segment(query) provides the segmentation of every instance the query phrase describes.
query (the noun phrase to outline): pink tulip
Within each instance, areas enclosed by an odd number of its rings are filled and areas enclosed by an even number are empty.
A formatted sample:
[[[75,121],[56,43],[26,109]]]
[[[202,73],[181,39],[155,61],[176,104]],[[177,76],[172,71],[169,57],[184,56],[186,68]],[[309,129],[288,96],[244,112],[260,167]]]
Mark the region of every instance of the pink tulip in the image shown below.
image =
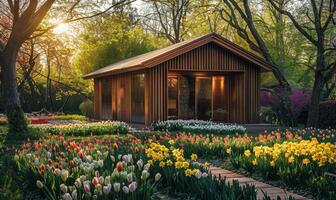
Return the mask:
[[[98,177],[94,177],[92,181],[92,184],[96,186],[98,183],[99,185],[99,181]]]

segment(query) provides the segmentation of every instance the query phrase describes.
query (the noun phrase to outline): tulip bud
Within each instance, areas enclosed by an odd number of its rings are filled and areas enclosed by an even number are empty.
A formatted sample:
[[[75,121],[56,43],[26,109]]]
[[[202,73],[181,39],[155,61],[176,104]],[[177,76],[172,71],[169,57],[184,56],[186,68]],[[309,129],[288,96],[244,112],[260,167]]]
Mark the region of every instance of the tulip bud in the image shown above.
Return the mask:
[[[103,187],[103,192],[106,196],[107,195],[110,193],[111,188],[111,184],[109,184]]]
[[[155,181],[159,181],[161,177],[161,174],[159,173],[158,172],[155,176]]]
[[[137,182],[132,182],[129,186],[129,191],[132,192],[136,190],[137,186]]]
[[[199,179],[202,177],[202,173],[199,171],[198,170],[195,174],[195,176],[198,180]]]
[[[73,190],[71,194],[72,198],[75,200],[77,200],[77,196],[78,198],[77,194],[77,190]]]
[[[127,186],[123,186],[123,188],[122,189],[125,194],[128,194],[129,192],[129,188]]]
[[[99,182],[99,179],[96,177],[95,176],[92,180],[92,184],[96,186]]]
[[[120,183],[115,183],[113,184],[114,190],[115,192],[119,192],[120,190]]]
[[[112,154],[110,157],[112,162],[114,163],[115,162],[115,158]]]
[[[102,168],[104,164],[103,160],[99,160],[98,162],[98,166],[101,168]]]
[[[118,148],[118,144],[116,143],[113,144],[113,149],[116,151]]]
[[[133,174],[131,173],[129,174],[127,174],[127,178],[128,182],[132,182],[133,180]]]
[[[118,162],[116,167],[119,172],[121,171],[123,166],[122,162]]]
[[[143,169],[148,171],[150,167],[150,164],[147,163],[144,167],[145,168]]]
[[[60,187],[60,188],[63,193],[67,193],[68,188],[67,187],[65,184],[61,184]]]
[[[61,174],[61,170],[58,168],[56,168],[55,171],[54,171],[57,176],[60,176]]]
[[[43,188],[44,184],[39,180],[36,181],[36,185],[39,189]]]
[[[84,187],[85,192],[88,193],[90,192],[90,185],[89,184],[85,184]]]
[[[99,183],[102,184],[104,183],[104,178],[105,177],[101,176],[99,178]]]
[[[65,182],[69,176],[69,171],[67,170],[62,170],[61,175],[61,179]]]
[[[137,165],[140,171],[142,169],[143,165],[143,160],[141,159],[137,161]]]
[[[146,180],[149,176],[150,175],[148,171],[147,170],[143,170],[141,175],[141,179],[144,180]]]
[[[62,197],[63,200],[72,200],[73,198],[72,197],[69,193],[65,193]]]
[[[111,183],[111,177],[110,176],[106,176],[105,179],[104,183],[106,184],[104,185],[107,185]]]

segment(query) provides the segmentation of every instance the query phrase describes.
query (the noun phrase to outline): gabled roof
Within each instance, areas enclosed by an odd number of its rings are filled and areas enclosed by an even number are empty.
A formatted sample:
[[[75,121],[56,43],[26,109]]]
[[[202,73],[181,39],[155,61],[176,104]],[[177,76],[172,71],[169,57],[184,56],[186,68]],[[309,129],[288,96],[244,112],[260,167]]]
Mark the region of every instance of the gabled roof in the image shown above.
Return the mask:
[[[153,67],[159,64],[191,50],[211,42],[213,42],[225,49],[238,56],[252,63],[261,68],[262,71],[271,71],[272,65],[260,57],[240,47],[239,46],[215,33],[209,33],[209,34],[185,41],[174,44],[167,47],[156,50],[133,57],[123,60],[107,66],[85,75],[83,78],[87,79],[105,76],[124,72],[131,71]]]

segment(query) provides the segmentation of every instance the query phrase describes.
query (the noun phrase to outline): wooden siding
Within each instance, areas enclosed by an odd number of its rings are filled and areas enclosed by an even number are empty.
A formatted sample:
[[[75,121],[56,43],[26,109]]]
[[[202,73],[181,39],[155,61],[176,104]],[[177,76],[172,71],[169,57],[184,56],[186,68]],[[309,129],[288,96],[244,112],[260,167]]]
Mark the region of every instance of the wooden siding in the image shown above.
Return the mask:
[[[155,67],[148,69],[145,74],[146,85],[145,90],[145,123],[149,125],[150,124],[155,121],[162,120],[166,120],[168,111],[167,110],[167,102],[168,92],[167,83],[168,71],[166,65],[159,65]]]
[[[259,108],[260,68],[255,65],[244,60],[226,50],[214,43],[209,43],[157,65],[154,67],[139,71],[129,72],[109,76],[112,80],[112,110],[113,120],[119,120],[127,122],[131,122],[131,76],[135,73],[145,73],[145,124],[149,125],[155,121],[167,119],[167,100],[168,94],[167,81],[168,73],[205,72],[218,75],[223,74],[229,75],[229,87],[231,99],[229,109],[229,121],[239,123],[252,123],[256,121]],[[95,78],[94,94],[94,99],[95,117],[99,119],[101,103],[100,105],[101,88],[99,78]]]
[[[95,119],[99,119],[100,118],[101,110],[101,81],[98,79],[94,79],[94,103],[93,101],[94,105],[94,117]]]
[[[229,118],[231,122],[246,123],[252,123],[256,122],[259,108],[260,69],[253,64],[245,61],[214,43],[208,43],[208,44],[192,50],[186,53],[176,57],[161,64],[166,66],[169,71],[174,71],[175,73],[179,71],[183,72],[188,71],[206,72],[221,73],[225,73],[230,72],[231,76],[230,81],[230,90],[233,95],[231,103],[231,109]],[[237,72],[237,74],[233,74],[232,72]]]

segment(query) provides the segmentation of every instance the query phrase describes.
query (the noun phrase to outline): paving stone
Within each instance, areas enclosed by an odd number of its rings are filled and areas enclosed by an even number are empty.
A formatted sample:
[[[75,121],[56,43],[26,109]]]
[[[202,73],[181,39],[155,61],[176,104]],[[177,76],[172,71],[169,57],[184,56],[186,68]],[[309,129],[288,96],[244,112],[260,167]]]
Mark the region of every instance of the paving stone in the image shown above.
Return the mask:
[[[268,195],[271,199],[277,199],[278,195],[281,199],[285,199],[291,196],[297,200],[309,200],[309,198],[304,197],[300,195],[292,193],[277,187],[258,181],[255,180],[251,178],[245,177],[244,176],[218,167],[210,166],[209,171],[212,175],[218,178],[226,178],[226,182],[232,184],[233,180],[237,180],[240,184],[242,186],[247,184],[256,186],[255,187],[257,192],[257,198],[258,200],[262,200],[264,197],[264,193]]]

